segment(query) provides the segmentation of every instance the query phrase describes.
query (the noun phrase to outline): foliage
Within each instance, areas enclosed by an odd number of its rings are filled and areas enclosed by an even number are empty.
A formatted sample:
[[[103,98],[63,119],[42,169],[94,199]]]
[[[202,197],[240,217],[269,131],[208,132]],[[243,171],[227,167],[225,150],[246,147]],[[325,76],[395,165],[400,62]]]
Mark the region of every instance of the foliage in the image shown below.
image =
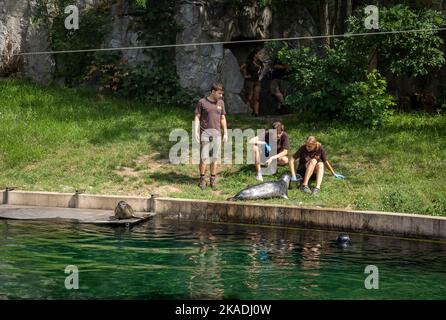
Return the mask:
[[[165,104],[183,106],[190,106],[197,97],[192,93],[187,91],[180,86],[175,70],[169,67],[159,66],[151,67],[145,62],[128,62],[122,59],[117,62],[116,54],[103,54],[98,54],[89,69],[88,73],[84,79],[86,81],[100,81],[99,92],[106,93],[111,93],[121,97],[141,100],[153,104]]]
[[[380,70],[385,73],[389,71],[397,75],[404,75],[415,76],[425,75],[435,67],[440,67],[445,61],[441,50],[442,40],[434,29],[444,24],[444,20],[440,13],[430,10],[424,10],[415,11],[405,6],[399,5],[388,8],[383,8],[380,12],[380,32],[399,30],[409,30],[430,29],[430,31],[399,33],[371,36],[349,36],[334,41],[331,47],[327,46],[323,47],[324,55],[317,54],[308,48],[292,49],[285,45],[278,52],[281,59],[289,65],[292,73],[289,79],[291,83],[291,92],[286,99],[289,104],[305,108],[310,112],[351,121],[367,126],[377,126],[388,117],[390,107],[395,105],[391,98],[386,92],[386,80],[382,79],[378,71],[371,71],[370,60],[377,53]],[[348,20],[351,33],[361,33],[370,32],[363,26],[364,16],[363,11],[359,11]]]
[[[292,49],[286,46],[279,51],[279,58],[287,64],[291,70],[291,76],[289,76],[291,91],[286,100],[288,104],[307,108],[309,112],[322,116],[352,121],[359,124],[376,126],[382,123],[388,115],[388,110],[393,104],[391,98],[386,92],[387,85],[376,70],[368,74],[367,69],[367,59],[363,56],[357,56],[347,49],[345,41],[337,40],[332,48],[327,47],[325,56],[318,56],[308,48]]]
[[[387,119],[392,112],[388,109],[392,106],[395,106],[395,103],[390,95],[386,93],[387,84],[385,80],[381,78],[378,72],[375,70],[368,74],[366,81],[359,81],[349,84],[345,89],[345,95],[347,99],[343,113],[346,119],[367,126],[375,127],[380,124],[383,119]]]
[[[181,30],[181,26],[174,19],[176,2],[175,0],[152,1],[144,0],[145,1],[139,0],[134,5],[134,13],[137,18],[135,25],[137,30],[143,30],[139,33],[138,40],[148,46],[169,45],[176,43],[176,35]],[[175,48],[169,47],[171,48],[158,48],[144,51],[154,61],[155,65],[172,65],[172,62],[175,58]]]
[[[110,29],[111,19],[110,9],[107,3],[94,7],[79,14],[79,22],[80,28],[77,30],[66,30],[64,23],[66,16],[64,12],[65,7],[73,3],[69,0],[38,0],[38,13],[36,19],[37,22],[42,23],[48,28],[50,41],[53,51],[96,49],[100,47],[105,36]],[[65,53],[56,55],[57,68],[57,72],[56,76],[64,76],[68,84],[78,84],[81,80],[94,56],[94,52],[84,52],[82,53]]]
[[[428,74],[431,69],[441,67],[445,62],[444,55],[442,50],[443,40],[435,29],[445,25],[445,17],[439,12],[428,9],[421,9],[416,11],[404,5],[398,5],[388,8],[384,7],[380,9],[379,32],[386,32],[410,30],[425,30],[427,31],[395,33],[371,36],[353,37],[346,38],[351,49],[363,53],[368,53],[375,51],[379,54],[378,61],[383,69],[389,69],[392,73],[397,75],[418,76]],[[356,14],[348,19],[350,32],[354,34],[359,33],[376,32],[376,30],[367,30],[363,23],[365,16],[364,10],[359,10]]]

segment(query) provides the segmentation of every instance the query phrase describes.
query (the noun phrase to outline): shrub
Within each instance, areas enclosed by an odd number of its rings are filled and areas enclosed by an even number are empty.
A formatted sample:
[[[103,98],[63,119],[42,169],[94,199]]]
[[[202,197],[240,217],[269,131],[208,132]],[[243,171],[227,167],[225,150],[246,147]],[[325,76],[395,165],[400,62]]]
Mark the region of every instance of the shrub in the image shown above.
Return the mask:
[[[396,104],[395,103],[393,97],[387,94],[386,91],[387,85],[386,80],[381,78],[378,72],[375,70],[367,75],[367,81],[360,81],[352,83],[345,88],[345,95],[347,98],[343,112],[346,119],[365,126],[371,126],[373,127],[379,125],[391,115],[392,111],[388,109]]]
[[[431,69],[441,67],[445,62],[444,54],[442,50],[443,40],[435,29],[445,25],[445,19],[441,12],[428,9],[424,9],[415,11],[404,5],[397,5],[392,7],[380,9],[379,32],[388,32],[396,30],[427,30],[407,33],[392,33],[375,36],[353,37],[349,38],[349,43],[354,50],[363,54],[374,51],[378,54],[381,67],[386,69],[397,75],[418,76],[428,74]],[[363,10],[359,10],[356,14],[348,19],[349,27],[351,33],[359,33],[376,32],[376,30],[367,30],[363,23],[365,15]]]
[[[386,93],[387,84],[376,69],[368,74],[367,67],[367,60],[362,56],[356,56],[349,51],[344,40],[336,40],[332,49],[327,47],[325,56],[319,56],[312,52],[309,48],[293,49],[286,46],[279,51],[279,58],[289,65],[292,74],[289,78],[291,89],[286,101],[291,105],[302,107],[314,114],[342,120],[353,121],[358,124],[376,126],[382,123],[389,114],[389,108],[394,104],[391,96]]]

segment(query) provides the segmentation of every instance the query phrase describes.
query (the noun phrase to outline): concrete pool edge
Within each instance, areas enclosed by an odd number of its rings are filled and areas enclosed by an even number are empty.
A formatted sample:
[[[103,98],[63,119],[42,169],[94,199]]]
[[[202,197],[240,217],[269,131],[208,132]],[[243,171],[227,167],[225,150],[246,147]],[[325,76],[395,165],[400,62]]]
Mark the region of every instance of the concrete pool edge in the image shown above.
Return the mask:
[[[446,217],[440,217],[412,214],[354,210],[267,204],[260,204],[220,201],[194,200],[161,197],[154,195],[150,198],[132,196],[90,195],[79,193],[36,192],[15,190],[1,190],[0,195],[3,204],[52,207],[113,210],[120,199],[126,201],[137,211],[146,212],[153,212],[167,218],[214,222],[228,222],[248,224],[294,227],[335,231],[350,231],[385,235],[446,240]]]

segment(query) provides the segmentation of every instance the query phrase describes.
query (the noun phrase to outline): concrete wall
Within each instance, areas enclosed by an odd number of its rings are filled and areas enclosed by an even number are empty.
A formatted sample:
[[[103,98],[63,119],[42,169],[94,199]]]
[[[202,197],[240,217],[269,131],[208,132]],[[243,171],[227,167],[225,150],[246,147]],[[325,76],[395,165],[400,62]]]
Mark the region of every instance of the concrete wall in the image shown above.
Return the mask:
[[[252,204],[229,202],[216,202],[163,198],[155,198],[155,212],[159,215],[163,215],[170,218],[216,222],[228,222],[308,228],[317,228],[326,230],[347,231],[413,237],[418,237],[434,239],[446,239],[446,217],[437,217],[422,215],[352,210],[311,208],[280,205]]]
[[[320,208],[313,208],[279,205],[257,204],[250,204],[237,202],[193,200],[165,198],[154,196],[150,198],[123,196],[112,196],[42,192],[15,191],[3,190],[0,194],[3,204],[54,207],[113,210],[121,199],[132,205],[135,211],[144,212],[154,212],[168,219],[181,219],[208,222],[225,222],[266,225],[307,228],[314,228],[328,230],[357,232],[434,239],[446,239],[446,217],[438,217],[423,215],[351,210]]]

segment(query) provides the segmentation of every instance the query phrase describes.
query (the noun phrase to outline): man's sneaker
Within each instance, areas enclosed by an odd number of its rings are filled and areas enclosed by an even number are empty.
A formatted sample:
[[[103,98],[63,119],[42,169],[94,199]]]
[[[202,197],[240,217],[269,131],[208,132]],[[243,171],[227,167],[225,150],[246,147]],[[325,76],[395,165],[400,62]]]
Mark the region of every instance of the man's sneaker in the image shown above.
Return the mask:
[[[259,173],[261,172],[257,173],[256,178],[258,181],[262,181],[263,183],[263,177],[261,173]]]
[[[300,190],[308,194],[311,194],[312,193],[309,187],[307,186],[301,185],[300,188]]]
[[[217,185],[216,182],[216,177],[212,177],[211,175],[210,182],[210,187],[215,190]]]
[[[318,188],[314,188],[313,191],[313,195],[317,196],[318,195],[320,194],[320,189]]]
[[[198,185],[202,190],[206,188],[205,176],[204,178],[204,176],[200,176],[199,184]]]

